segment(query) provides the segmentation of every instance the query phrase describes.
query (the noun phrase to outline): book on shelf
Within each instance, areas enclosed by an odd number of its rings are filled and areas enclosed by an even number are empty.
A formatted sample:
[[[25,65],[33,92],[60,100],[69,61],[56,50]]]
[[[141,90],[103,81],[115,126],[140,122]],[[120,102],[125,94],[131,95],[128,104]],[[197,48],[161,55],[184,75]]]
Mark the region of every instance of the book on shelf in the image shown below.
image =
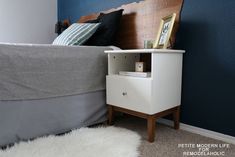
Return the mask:
[[[120,70],[119,75],[127,76],[140,77],[151,77],[151,72],[133,72],[125,71],[121,71]]]

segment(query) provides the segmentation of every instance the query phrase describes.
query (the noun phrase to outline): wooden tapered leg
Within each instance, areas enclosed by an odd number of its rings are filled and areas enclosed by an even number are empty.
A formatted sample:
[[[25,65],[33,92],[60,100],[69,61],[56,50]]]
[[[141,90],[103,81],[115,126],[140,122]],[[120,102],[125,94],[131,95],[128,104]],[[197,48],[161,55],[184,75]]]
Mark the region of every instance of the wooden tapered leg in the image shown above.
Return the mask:
[[[108,105],[108,125],[113,125],[114,114],[113,107],[110,105]]]
[[[179,105],[173,113],[174,125],[174,129],[178,130],[179,129],[179,125],[180,113],[180,108]]]
[[[154,142],[155,136],[156,121],[156,120],[155,116],[151,115],[149,117],[148,115],[147,122],[148,138],[149,143],[150,142]]]

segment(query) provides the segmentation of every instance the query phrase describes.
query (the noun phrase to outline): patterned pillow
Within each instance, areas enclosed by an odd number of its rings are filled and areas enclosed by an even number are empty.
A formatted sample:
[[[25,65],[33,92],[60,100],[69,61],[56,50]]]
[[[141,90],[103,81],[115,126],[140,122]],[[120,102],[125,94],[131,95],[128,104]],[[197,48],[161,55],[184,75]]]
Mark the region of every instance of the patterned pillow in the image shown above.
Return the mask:
[[[52,44],[55,45],[81,45],[85,42],[94,34],[98,27],[99,27],[100,23],[92,23],[94,24],[88,23],[74,23],[55,39]]]

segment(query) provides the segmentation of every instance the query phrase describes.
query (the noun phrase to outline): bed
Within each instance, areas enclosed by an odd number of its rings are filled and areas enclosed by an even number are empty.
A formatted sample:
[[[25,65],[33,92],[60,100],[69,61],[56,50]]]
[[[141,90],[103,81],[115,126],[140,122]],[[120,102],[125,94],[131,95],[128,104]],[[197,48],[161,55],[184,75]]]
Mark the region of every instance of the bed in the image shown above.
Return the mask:
[[[0,146],[16,142],[50,134],[59,134],[70,130],[106,121],[105,78],[107,70],[107,57],[104,53],[104,50],[109,50],[113,47],[75,46],[66,46],[11,44],[0,44],[0,118]],[[161,18],[173,12],[177,13],[176,22],[176,26],[178,26],[181,8],[183,0],[167,0],[163,2],[162,0],[146,0],[138,3],[133,3],[124,5],[118,8],[108,10],[103,12],[109,12],[120,9],[124,9],[119,31],[115,40],[114,45],[123,49],[131,49],[143,48],[144,40],[151,40],[155,39],[157,33]],[[80,18],[79,22],[83,22],[95,19],[99,14],[91,14]],[[144,61],[151,58],[142,54],[141,59]],[[172,40],[174,40],[177,27],[173,31]],[[20,83],[12,79],[17,77]],[[29,68],[31,73],[26,73]],[[41,81],[47,79],[46,83]],[[36,74],[31,72],[36,70]],[[53,72],[56,72],[54,76]]]
[[[0,100],[0,146],[4,145],[45,135],[62,133],[72,129],[103,122],[106,120],[105,91],[105,77],[107,70],[107,57],[103,50],[112,49],[111,47],[82,46],[65,46],[17,44],[0,44]]]

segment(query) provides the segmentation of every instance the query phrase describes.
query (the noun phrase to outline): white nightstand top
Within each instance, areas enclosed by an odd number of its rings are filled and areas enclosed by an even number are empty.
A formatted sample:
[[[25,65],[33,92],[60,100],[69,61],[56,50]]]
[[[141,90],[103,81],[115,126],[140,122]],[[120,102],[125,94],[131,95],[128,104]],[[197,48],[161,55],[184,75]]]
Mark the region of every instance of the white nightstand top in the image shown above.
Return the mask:
[[[106,50],[105,53],[185,53],[185,50],[181,50],[167,49],[129,49],[127,50]]]

